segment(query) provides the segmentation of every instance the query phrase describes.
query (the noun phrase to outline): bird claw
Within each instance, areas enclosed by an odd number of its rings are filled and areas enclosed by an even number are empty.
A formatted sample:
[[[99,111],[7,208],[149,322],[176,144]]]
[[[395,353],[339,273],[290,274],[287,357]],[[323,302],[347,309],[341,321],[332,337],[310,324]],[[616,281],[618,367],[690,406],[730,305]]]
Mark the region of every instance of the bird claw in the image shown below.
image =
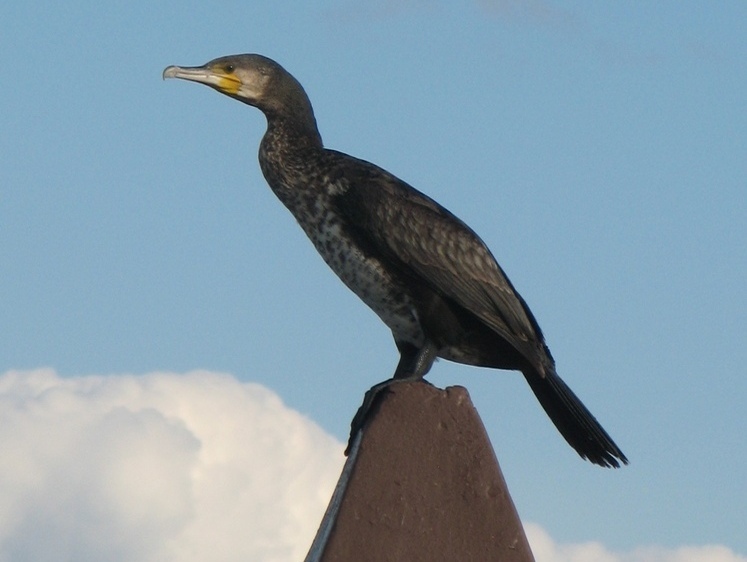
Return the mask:
[[[399,382],[399,379],[392,378],[379,383],[373,386],[365,393],[363,401],[361,405],[358,409],[351,422],[351,429],[348,442],[344,453],[347,457],[358,433],[361,432],[365,424],[373,413],[374,405],[392,383]]]

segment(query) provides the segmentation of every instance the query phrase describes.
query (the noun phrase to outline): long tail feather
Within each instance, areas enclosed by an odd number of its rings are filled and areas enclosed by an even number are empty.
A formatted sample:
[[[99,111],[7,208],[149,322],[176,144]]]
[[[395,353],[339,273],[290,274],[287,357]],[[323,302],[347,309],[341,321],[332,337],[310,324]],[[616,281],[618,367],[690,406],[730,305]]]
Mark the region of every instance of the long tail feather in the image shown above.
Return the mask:
[[[628,460],[619,448],[580,400],[556,373],[552,372],[543,377],[535,372],[524,373],[526,379],[538,400],[556,427],[567,441],[578,453],[581,457],[603,467],[620,467],[620,462],[628,465]]]

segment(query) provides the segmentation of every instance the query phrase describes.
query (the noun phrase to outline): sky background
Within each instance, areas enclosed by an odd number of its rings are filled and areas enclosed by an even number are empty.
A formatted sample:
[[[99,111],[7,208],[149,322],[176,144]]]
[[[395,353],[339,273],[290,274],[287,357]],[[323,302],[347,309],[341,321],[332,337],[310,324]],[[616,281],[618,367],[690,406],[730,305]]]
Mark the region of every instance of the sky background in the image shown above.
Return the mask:
[[[325,145],[377,163],[442,203],[478,231],[534,311],[562,374],[632,461],[624,470],[603,470],[580,460],[553,428],[520,375],[438,362],[428,377],[436,386],[465,385],[485,423],[519,512],[547,561],[578,560],[589,543],[615,561],[674,560],[691,544],[696,562],[744,560],[747,555],[747,377],[747,295],[747,4],[681,2],[623,5],[613,3],[487,0],[456,3],[395,0],[296,2],[132,2],[3,3],[0,8],[0,317],[0,506],[0,560],[44,560],[63,547],[83,560],[167,560],[163,550],[212,533],[210,513],[237,513],[247,521],[276,521],[256,506],[294,523],[250,555],[266,560],[297,560],[304,554],[342,463],[341,444],[365,389],[392,374],[398,356],[386,326],[333,276],[263,180],[255,156],[266,123],[260,112],[199,85],[160,80],[165,65],[196,65],[225,54],[256,52],[275,58],[300,80],[312,100]],[[279,467],[310,496],[271,502],[262,476],[265,466]],[[130,495],[146,477],[131,480],[110,468],[128,460],[175,488],[168,502],[155,490]],[[225,471],[213,478],[236,485],[195,499],[197,467],[217,464]],[[224,433],[274,426],[287,416],[296,421],[274,433],[276,447]],[[89,524],[93,512],[120,541],[119,550],[103,548]],[[225,516],[225,541],[248,541],[245,529],[234,530]],[[158,520],[137,510],[160,499],[166,507]]]

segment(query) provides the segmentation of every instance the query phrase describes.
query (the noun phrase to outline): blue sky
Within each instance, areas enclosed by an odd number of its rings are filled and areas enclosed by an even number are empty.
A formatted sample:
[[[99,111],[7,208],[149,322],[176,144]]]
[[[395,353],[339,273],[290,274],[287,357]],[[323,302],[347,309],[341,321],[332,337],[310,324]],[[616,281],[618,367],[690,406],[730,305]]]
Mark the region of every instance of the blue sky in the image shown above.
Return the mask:
[[[325,145],[377,163],[437,199],[473,227],[488,244],[542,325],[562,376],[596,415],[632,461],[623,471],[601,470],[579,460],[550,424],[519,374],[470,368],[440,361],[428,377],[435,385],[465,385],[484,420],[520,513],[562,542],[598,540],[614,550],[646,545],[720,544],[747,555],[746,333],[747,223],[747,4],[666,2],[645,6],[607,3],[491,0],[445,3],[337,0],[320,2],[19,3],[0,6],[0,105],[0,372],[50,367],[65,377],[210,369],[264,385],[341,441],[364,390],[392,373],[398,357],[387,328],[335,278],[267,187],[255,156],[266,123],[259,112],[197,85],[160,80],[168,64],[196,65],[223,54],[258,52],[276,59],[301,81],[312,100]]]

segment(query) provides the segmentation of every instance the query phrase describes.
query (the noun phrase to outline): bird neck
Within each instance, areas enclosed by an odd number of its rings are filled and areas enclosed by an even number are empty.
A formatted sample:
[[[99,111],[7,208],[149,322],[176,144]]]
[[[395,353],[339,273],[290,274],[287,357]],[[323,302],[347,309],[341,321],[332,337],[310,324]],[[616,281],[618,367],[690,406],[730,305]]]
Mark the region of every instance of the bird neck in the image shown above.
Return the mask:
[[[317,128],[312,112],[309,119],[301,120],[281,115],[267,115],[268,128],[260,143],[259,158],[261,169],[268,183],[276,194],[287,206],[291,205],[289,198],[294,198],[308,186],[308,179],[315,174],[314,163],[318,161],[323,150],[322,140]]]
[[[322,140],[312,111],[296,114],[267,114],[267,129],[262,142],[269,142],[285,150],[289,150],[322,148]]]

